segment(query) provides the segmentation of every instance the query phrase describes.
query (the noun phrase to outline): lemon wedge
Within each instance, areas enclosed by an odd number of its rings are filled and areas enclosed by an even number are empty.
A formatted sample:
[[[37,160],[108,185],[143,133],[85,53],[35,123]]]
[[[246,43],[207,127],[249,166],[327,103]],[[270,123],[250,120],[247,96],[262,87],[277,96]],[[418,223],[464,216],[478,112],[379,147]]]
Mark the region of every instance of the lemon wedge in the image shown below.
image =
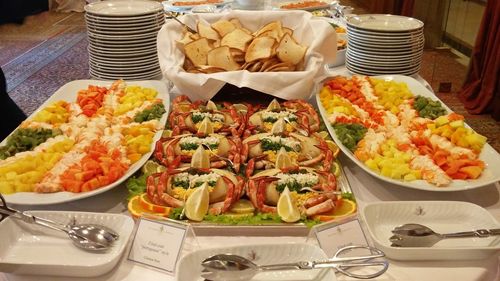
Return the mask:
[[[148,160],[141,169],[142,172],[147,175],[158,173],[162,172],[166,170],[166,167],[163,166],[159,164],[152,160]]]
[[[326,142],[329,148],[332,152],[335,159],[337,157],[340,151],[340,149],[336,143],[330,140],[326,140],[325,142]]]
[[[172,130],[167,130],[169,129],[165,130],[162,132],[162,136],[163,138],[167,138],[172,136]]]
[[[210,158],[208,153],[200,144],[194,153],[191,160],[191,167],[194,168],[210,168]]]
[[[207,183],[205,183],[199,187],[190,195],[186,201],[185,208],[185,214],[190,220],[197,221],[202,221],[205,215],[208,211],[209,205],[209,191]]]
[[[214,129],[211,120],[210,121],[209,117],[205,117],[202,122],[201,122],[197,131],[197,133],[202,135],[207,136],[214,133]]]
[[[240,199],[231,206],[230,212],[238,214],[244,214],[253,213],[255,209],[255,208],[252,203],[248,200],[244,199]]]
[[[281,147],[276,156],[276,168],[278,169],[282,169],[286,168],[291,167],[293,166],[293,162],[289,154],[287,153],[285,148],[283,147]]]
[[[277,212],[281,219],[285,222],[291,223],[293,222],[297,222],[301,217],[299,209],[295,203],[292,198],[289,190],[286,186],[284,190],[281,194],[278,201],[277,206]]]

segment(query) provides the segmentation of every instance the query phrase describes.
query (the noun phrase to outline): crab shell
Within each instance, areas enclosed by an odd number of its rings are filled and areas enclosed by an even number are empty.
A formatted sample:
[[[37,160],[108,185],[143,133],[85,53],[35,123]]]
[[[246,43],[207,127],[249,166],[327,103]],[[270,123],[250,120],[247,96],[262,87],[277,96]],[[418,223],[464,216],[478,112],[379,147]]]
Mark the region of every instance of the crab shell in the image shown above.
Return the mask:
[[[231,149],[231,145],[226,137],[222,135],[218,134],[211,134],[208,136],[213,137],[215,137],[219,139],[219,145],[217,149],[217,155],[224,157],[228,157],[230,149]],[[189,155],[189,154],[183,151],[180,146],[179,142],[177,142],[174,147],[175,156],[176,155]],[[170,146],[170,142],[166,144],[166,147]],[[190,134],[186,135],[182,135],[185,136],[194,136]]]
[[[220,114],[224,116],[224,119],[222,123],[216,122],[212,122],[214,127],[214,130],[217,131],[223,127],[226,126],[233,124],[234,122],[233,118],[228,113],[220,111],[214,111],[209,113],[216,113]],[[196,125],[192,119],[192,113],[188,115],[187,116],[184,121],[186,126],[190,128],[197,129],[198,129]],[[202,122],[200,122],[196,124],[200,124]]]
[[[301,149],[299,153],[298,161],[302,161],[314,158],[321,154],[323,152],[316,146],[319,145],[319,141],[312,137],[308,137],[295,133],[290,133],[289,136],[294,138],[300,142]],[[250,159],[251,158],[264,154],[260,143],[249,147],[249,151],[248,155]],[[244,139],[242,143],[245,144],[252,141],[260,139],[264,137],[270,137],[274,136],[270,133],[262,133],[260,134],[256,134]]]
[[[277,184],[276,185],[277,180],[269,183],[266,187],[265,194],[264,199],[265,197],[265,204],[273,206],[277,205],[280,195],[276,188]],[[256,174],[252,176],[249,180],[261,177],[272,177],[283,171],[279,169],[267,169]],[[314,173],[314,174],[318,175],[320,185],[321,184],[327,181],[324,176],[315,172],[314,168],[304,167],[300,167],[300,169],[303,169],[310,173]]]
[[[249,124],[252,125],[256,126],[265,131],[269,131],[269,128],[266,128],[262,119],[262,115],[263,111],[258,111],[251,115],[248,120]],[[295,121],[291,121],[290,123],[287,127],[288,129],[286,130],[291,131],[295,130],[293,128],[297,126],[297,122]],[[288,128],[288,127],[289,126],[291,127]]]
[[[210,172],[213,172],[221,176],[217,181],[213,189],[209,194],[209,203],[211,204],[217,202],[224,201],[227,193],[228,188],[226,182],[222,179],[222,175],[227,178],[236,186],[238,185],[238,180],[234,174],[226,170],[216,169],[210,169]],[[171,175],[173,176],[168,177],[166,185],[166,192],[173,196],[173,192],[172,181],[175,175]],[[189,168],[178,169],[181,172],[187,171]]]

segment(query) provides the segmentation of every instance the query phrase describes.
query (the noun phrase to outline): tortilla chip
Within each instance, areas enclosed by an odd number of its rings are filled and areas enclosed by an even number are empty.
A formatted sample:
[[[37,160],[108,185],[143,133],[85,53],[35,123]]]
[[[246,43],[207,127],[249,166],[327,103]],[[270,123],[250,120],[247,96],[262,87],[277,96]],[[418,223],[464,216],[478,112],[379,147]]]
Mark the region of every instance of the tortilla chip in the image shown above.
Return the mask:
[[[284,62],[290,63],[295,65],[301,61],[304,57],[307,50],[307,47],[301,45],[296,42],[289,34],[285,34],[281,40],[276,50],[279,59]]]
[[[220,37],[224,37],[227,34],[237,28],[236,27],[232,22],[225,20],[219,20],[211,25],[212,28],[217,31],[220,36]]]
[[[195,66],[202,65],[206,65],[207,63],[207,56],[208,52],[212,49],[209,44],[208,39],[204,38],[199,38],[201,39],[196,40],[185,45],[184,48],[186,56],[190,59]]]
[[[241,67],[240,66],[237,62],[236,63],[231,55],[230,48],[226,46],[222,46],[212,50],[209,52],[207,57],[208,65],[224,69],[224,70],[229,71],[237,70]]]
[[[211,27],[199,21],[197,24],[197,26],[198,34],[202,37],[213,40],[219,40],[220,38],[219,34]]]
[[[243,31],[243,30],[237,28],[232,31],[228,33],[222,38],[221,42],[221,46],[226,46],[243,51],[245,51],[247,47],[247,45],[253,38],[254,37],[250,35]]]
[[[248,47],[246,51],[245,57],[245,61],[248,62],[254,61],[256,60],[269,58],[273,56],[273,50],[276,43],[275,39],[271,37],[263,36],[265,37],[258,37],[253,40]]]

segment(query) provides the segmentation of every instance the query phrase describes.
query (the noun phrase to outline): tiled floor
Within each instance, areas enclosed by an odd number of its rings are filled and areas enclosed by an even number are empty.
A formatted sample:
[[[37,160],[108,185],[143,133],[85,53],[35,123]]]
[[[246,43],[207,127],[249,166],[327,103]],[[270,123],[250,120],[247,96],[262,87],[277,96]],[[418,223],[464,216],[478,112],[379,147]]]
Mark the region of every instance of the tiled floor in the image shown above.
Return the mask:
[[[88,67],[87,40],[83,14],[79,13],[66,14],[49,12],[29,17],[23,25],[15,25],[11,24],[0,26],[0,63],[6,74],[9,86],[9,94],[25,113],[30,114],[37,108],[56,90],[65,83],[72,80],[89,78]],[[490,143],[500,152],[500,122],[496,122],[488,115],[469,115],[465,110],[455,94],[461,87],[467,71],[467,59],[453,53],[446,49],[440,50],[425,50],[420,75],[430,83],[437,93],[442,82],[451,83],[451,92],[436,94],[451,108],[466,117],[469,124],[478,132],[488,137]]]

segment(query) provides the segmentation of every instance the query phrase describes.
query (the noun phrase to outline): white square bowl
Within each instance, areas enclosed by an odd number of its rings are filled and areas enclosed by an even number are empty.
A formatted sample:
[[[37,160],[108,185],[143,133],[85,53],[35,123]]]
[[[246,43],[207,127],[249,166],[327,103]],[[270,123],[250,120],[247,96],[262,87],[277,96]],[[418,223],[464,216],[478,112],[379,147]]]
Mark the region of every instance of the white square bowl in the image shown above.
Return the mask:
[[[0,271],[15,274],[25,274],[58,276],[91,277],[102,275],[111,270],[120,260],[134,227],[133,219],[125,215],[115,214],[78,212],[42,211],[32,211],[31,214],[67,224],[74,217],[78,223],[85,223],[102,224],[117,232],[120,236],[112,248],[104,252],[89,252],[75,247],[65,233],[49,229],[41,226],[28,224],[16,219],[7,218],[0,223]]]
[[[483,238],[476,237],[466,238],[444,239],[430,247],[392,247],[389,238],[393,235],[391,231],[397,226],[408,223],[416,223],[426,225],[436,232],[443,233],[499,228],[499,224],[489,212],[480,206],[468,202],[450,201],[396,201],[392,202],[386,202],[372,203],[365,206],[360,213],[361,218],[368,230],[377,248],[385,252],[387,257],[397,260],[467,260],[484,259],[500,251],[500,236],[494,236]]]

